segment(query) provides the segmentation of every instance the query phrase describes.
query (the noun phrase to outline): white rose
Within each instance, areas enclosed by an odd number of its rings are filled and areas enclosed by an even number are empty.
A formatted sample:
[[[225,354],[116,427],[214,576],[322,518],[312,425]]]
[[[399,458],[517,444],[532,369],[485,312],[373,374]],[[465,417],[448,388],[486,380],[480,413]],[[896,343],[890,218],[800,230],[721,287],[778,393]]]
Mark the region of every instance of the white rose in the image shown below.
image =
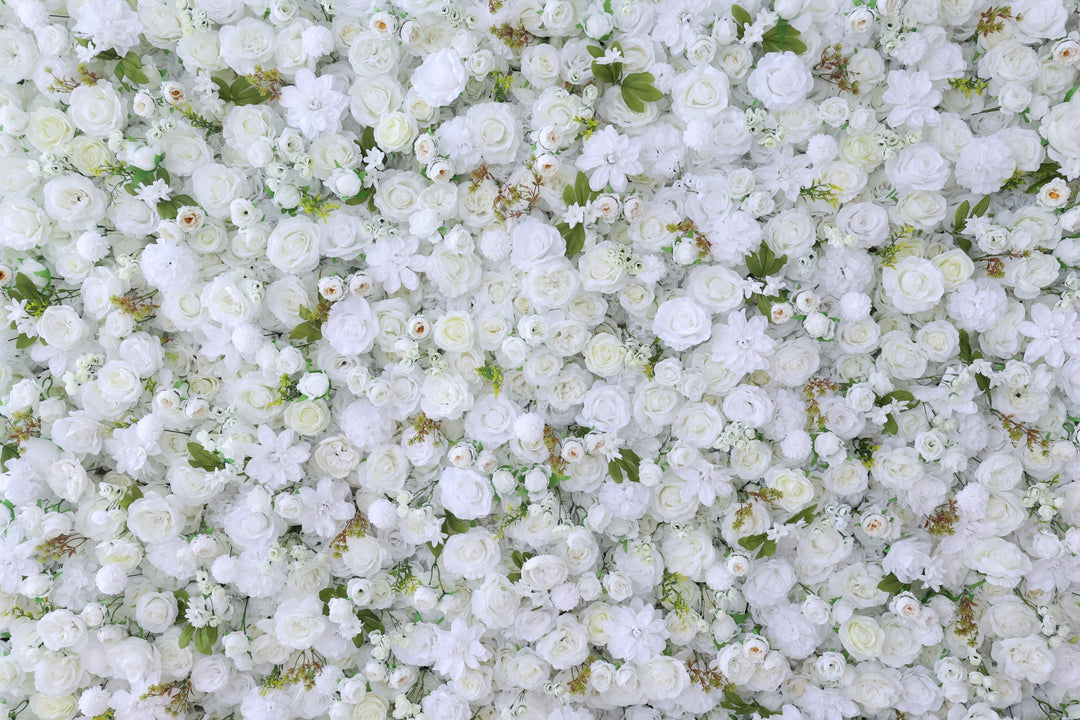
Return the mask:
[[[808,211],[801,208],[795,208],[781,212],[770,220],[765,227],[765,240],[768,246],[776,256],[786,255],[790,261],[795,260],[805,255],[812,248],[816,238],[815,224]]]
[[[684,122],[695,120],[713,120],[727,107],[729,99],[729,82],[727,76],[711,66],[705,65],[680,74],[672,87],[672,110]]]
[[[804,474],[790,469],[784,469],[778,472],[770,470],[766,477],[766,485],[781,492],[782,496],[776,503],[789,512],[794,513],[809,505],[814,495],[814,486]]]
[[[941,191],[944,187],[950,174],[950,164],[942,157],[936,146],[930,143],[917,143],[903,148],[888,159],[885,166],[887,178],[899,190],[903,192],[910,190]]]
[[[331,347],[343,354],[362,354],[368,352],[373,346],[379,330],[377,319],[367,300],[350,294],[346,299],[333,304],[323,329],[324,336]]]
[[[71,720],[78,712],[78,700],[74,694],[59,695],[36,693],[29,697],[28,707],[35,716],[41,720]]]
[[[400,84],[392,77],[384,75],[371,78],[359,78],[350,91],[350,110],[356,120],[364,126],[375,126],[381,117],[400,108],[403,96]]]
[[[127,527],[134,535],[145,543],[150,544],[161,543],[176,537],[183,527],[183,518],[171,496],[167,498],[154,491],[149,491],[141,498],[134,501],[128,508]]]
[[[204,656],[200,655],[193,660],[190,677],[193,689],[198,692],[209,693],[217,692],[225,687],[234,675],[233,665],[226,657],[216,656]]]
[[[493,164],[505,164],[513,161],[521,142],[521,130],[519,124],[505,103],[491,102],[471,106],[465,116],[471,128],[473,136],[486,162]]]
[[[882,244],[886,239],[889,233],[889,220],[887,212],[878,206],[871,203],[849,203],[844,206],[837,215],[837,226],[847,234],[855,238],[858,248],[868,248]]]
[[[421,407],[426,414],[433,419],[457,419],[473,404],[473,397],[464,379],[452,373],[443,373],[436,376],[430,376],[424,381],[421,391]]]
[[[894,267],[885,267],[882,272],[882,283],[890,301],[901,313],[914,313],[929,310],[935,306],[944,294],[945,289],[943,272],[928,260],[910,256],[902,258]]]
[[[453,535],[446,540],[443,551],[439,559],[445,571],[453,575],[473,580],[483,577],[493,570],[500,560],[500,550],[499,543],[491,532],[481,527],[474,527],[465,533]]]
[[[471,609],[476,618],[486,626],[493,628],[504,628],[514,623],[520,604],[520,594],[504,576],[493,574],[488,576],[480,586],[473,590],[471,597]]]
[[[224,26],[219,31],[221,46],[221,56],[231,69],[239,75],[247,75],[255,72],[257,66],[270,67],[270,62],[273,57],[276,44],[276,34],[271,25],[247,16],[237,23]]]
[[[448,48],[444,48],[427,55],[422,63],[412,74],[411,81],[414,90],[424,102],[433,107],[445,106],[451,104],[465,88],[467,77],[464,65],[456,52]]]
[[[186,125],[179,125],[167,134],[162,141],[162,152],[166,155],[162,163],[170,174],[185,176],[190,176],[198,169],[213,162],[213,154],[203,135],[193,128]]]
[[[412,116],[400,111],[394,111],[382,116],[375,127],[374,136],[379,148],[387,152],[401,151],[411,146],[417,134],[416,120]]]
[[[82,84],[75,88],[70,95],[68,112],[76,127],[88,136],[99,138],[106,137],[112,132],[120,129],[125,119],[121,99],[109,82],[99,82],[92,85]]]
[[[932,231],[945,219],[947,211],[947,201],[941,193],[921,190],[914,190],[902,195],[894,211],[900,222],[910,224],[923,231]]]
[[[86,624],[81,618],[70,611],[65,609],[60,609],[45,614],[37,623],[35,629],[45,647],[52,651],[57,651],[79,645],[86,636]]]
[[[50,465],[45,471],[45,480],[50,489],[59,497],[74,504],[84,495],[91,485],[88,475],[82,465],[74,459],[69,457],[65,458],[62,457]]]
[[[692,268],[686,283],[687,293],[697,303],[713,313],[724,313],[740,306],[744,299],[742,278],[732,270],[718,265],[702,265]]]
[[[1051,158],[1059,162],[1066,177],[1071,180],[1080,176],[1080,101],[1074,100],[1069,103],[1055,105],[1043,118],[1040,125],[1039,132],[1048,144],[1048,151]]]
[[[100,369],[95,385],[106,402],[118,405],[127,405],[138,399],[142,394],[144,387],[137,373],[131,365],[125,361],[115,360],[107,363]]]
[[[44,210],[27,198],[9,198],[0,204],[0,245],[18,251],[30,250],[38,245],[44,245],[50,233],[50,221]]]
[[[170,592],[161,592],[159,593],[146,593],[140,596],[136,602],[135,609],[135,619],[141,628],[152,633],[161,633],[168,629],[173,623],[177,616],[178,607],[176,597]]]
[[[510,258],[515,267],[525,270],[534,270],[542,267],[552,259],[562,257],[565,252],[565,242],[556,228],[538,219],[529,217],[515,227],[512,234],[512,248]]]
[[[74,232],[95,226],[105,217],[107,206],[107,196],[88,179],[80,175],[66,174],[52,179],[44,186],[44,210],[62,229]]]
[[[743,586],[743,594],[746,598],[747,602],[756,607],[766,607],[776,605],[784,601],[796,582],[796,575],[793,567],[787,560],[773,558],[754,567],[747,577]]]
[[[568,567],[562,558],[552,555],[538,555],[525,561],[521,569],[521,579],[524,584],[538,591],[547,591],[566,581],[568,577]]]
[[[267,240],[267,258],[280,272],[288,274],[299,274],[313,269],[318,265],[321,236],[320,226],[307,219],[298,217],[283,220],[277,223]]]
[[[589,654],[589,645],[587,635],[583,626],[571,615],[565,614],[560,616],[556,623],[556,627],[541,639],[536,645],[537,653],[556,669],[561,670],[566,670],[585,661]]]
[[[866,661],[879,657],[884,649],[885,639],[885,633],[874,617],[854,615],[840,625],[839,638],[842,645],[856,660]]]
[[[1000,639],[994,643],[991,653],[994,660],[1008,677],[1029,681],[1035,684],[1040,684],[1049,680],[1055,665],[1054,653],[1047,647],[1045,640],[1037,636]]]
[[[626,390],[617,385],[609,385],[598,382],[586,393],[582,410],[578,417],[578,421],[583,425],[604,432],[616,432],[628,424],[631,417],[631,406],[629,396]]]
[[[274,631],[278,642],[287,647],[299,650],[305,650],[311,647],[326,629],[326,622],[323,618],[321,602],[312,596],[300,599],[286,599],[278,607],[274,615]]]
[[[450,467],[444,470],[438,482],[438,486],[443,507],[458,518],[469,520],[485,517],[491,512],[494,493],[490,481],[473,470]]]
[[[53,423],[52,430],[52,439],[62,450],[79,454],[95,454],[101,451],[101,436],[103,429],[100,423],[96,420],[81,414],[72,414]]]
[[[668,346],[677,351],[684,351],[709,340],[711,336],[711,316],[699,305],[687,297],[676,297],[661,304],[653,321],[653,332]]]
[[[213,218],[230,218],[230,203],[247,193],[247,183],[244,174],[231,167],[215,163],[208,163],[192,171],[192,186],[195,199]]]
[[[325,402],[321,400],[313,400],[309,399],[290,403],[286,407],[283,414],[283,422],[284,426],[302,436],[310,436],[320,434],[330,423],[330,414]]]
[[[71,121],[65,113],[54,107],[44,106],[32,110],[29,114],[29,121],[26,127],[26,137],[33,146],[41,151],[46,152],[71,141],[74,136],[75,128]]]
[[[970,568],[987,576],[987,583],[1007,588],[1014,588],[1032,568],[1031,560],[1013,543],[998,537],[979,539],[968,546],[964,554],[964,561]]]
[[[639,670],[648,680],[646,684],[646,692],[649,698],[660,702],[671,701],[684,696],[691,684],[691,679],[685,663],[673,657],[667,656],[655,656],[640,666]]]
[[[15,29],[9,25],[7,29],[0,30],[0,76],[8,83],[15,84],[20,83],[32,75],[38,55],[33,36]]]
[[[55,305],[47,308],[38,320],[37,329],[42,340],[49,346],[64,349],[72,348],[82,339],[86,332],[86,325],[72,307],[65,305]]]
[[[768,53],[758,63],[747,82],[747,89],[754,98],[761,100],[769,110],[780,110],[793,108],[805,99],[813,87],[813,76],[807,67],[794,52],[786,51],[781,53]]]

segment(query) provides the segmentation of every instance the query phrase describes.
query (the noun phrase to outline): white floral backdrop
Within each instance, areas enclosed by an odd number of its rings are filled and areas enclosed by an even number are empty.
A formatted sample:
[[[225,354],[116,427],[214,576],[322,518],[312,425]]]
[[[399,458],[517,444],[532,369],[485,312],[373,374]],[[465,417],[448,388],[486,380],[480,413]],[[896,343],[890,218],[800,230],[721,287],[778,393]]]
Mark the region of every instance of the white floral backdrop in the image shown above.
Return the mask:
[[[739,0],[6,0],[0,8],[0,343],[0,698],[10,719],[78,720],[329,720],[1046,719],[1080,718],[1080,319],[1080,41],[1078,0]]]

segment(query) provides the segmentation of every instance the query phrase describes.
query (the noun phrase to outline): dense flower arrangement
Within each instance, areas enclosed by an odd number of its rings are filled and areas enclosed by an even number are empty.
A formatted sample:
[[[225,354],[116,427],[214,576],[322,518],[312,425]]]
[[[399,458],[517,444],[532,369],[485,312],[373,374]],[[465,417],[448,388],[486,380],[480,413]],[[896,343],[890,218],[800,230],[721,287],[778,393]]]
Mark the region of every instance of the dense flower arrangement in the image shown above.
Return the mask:
[[[0,10],[0,262],[4,315],[0,372],[0,697],[12,719],[568,720],[714,718],[977,720],[1080,717],[1080,204],[1080,39],[1077,0],[776,0],[392,0],[7,0]]]

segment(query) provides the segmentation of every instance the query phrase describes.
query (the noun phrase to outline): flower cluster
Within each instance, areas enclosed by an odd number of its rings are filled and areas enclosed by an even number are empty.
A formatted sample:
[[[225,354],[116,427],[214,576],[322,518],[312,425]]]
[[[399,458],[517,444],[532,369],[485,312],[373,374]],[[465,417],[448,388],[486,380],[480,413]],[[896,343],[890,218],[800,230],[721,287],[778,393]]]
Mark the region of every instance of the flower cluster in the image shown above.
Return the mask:
[[[1078,0],[738,0],[7,0],[0,8],[0,599],[0,698],[10,716],[42,720],[316,720],[659,720],[665,718],[1056,720],[1080,717],[1080,32]]]

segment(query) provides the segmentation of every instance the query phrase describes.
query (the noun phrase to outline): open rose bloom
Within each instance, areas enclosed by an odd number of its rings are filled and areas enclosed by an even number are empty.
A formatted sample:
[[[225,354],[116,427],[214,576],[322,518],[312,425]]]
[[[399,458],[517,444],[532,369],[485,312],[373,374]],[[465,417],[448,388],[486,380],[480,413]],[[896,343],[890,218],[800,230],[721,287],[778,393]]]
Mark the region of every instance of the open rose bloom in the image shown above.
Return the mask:
[[[6,0],[0,11],[0,704],[20,720],[1076,720],[1080,715],[1080,13],[1079,0],[737,0]]]

